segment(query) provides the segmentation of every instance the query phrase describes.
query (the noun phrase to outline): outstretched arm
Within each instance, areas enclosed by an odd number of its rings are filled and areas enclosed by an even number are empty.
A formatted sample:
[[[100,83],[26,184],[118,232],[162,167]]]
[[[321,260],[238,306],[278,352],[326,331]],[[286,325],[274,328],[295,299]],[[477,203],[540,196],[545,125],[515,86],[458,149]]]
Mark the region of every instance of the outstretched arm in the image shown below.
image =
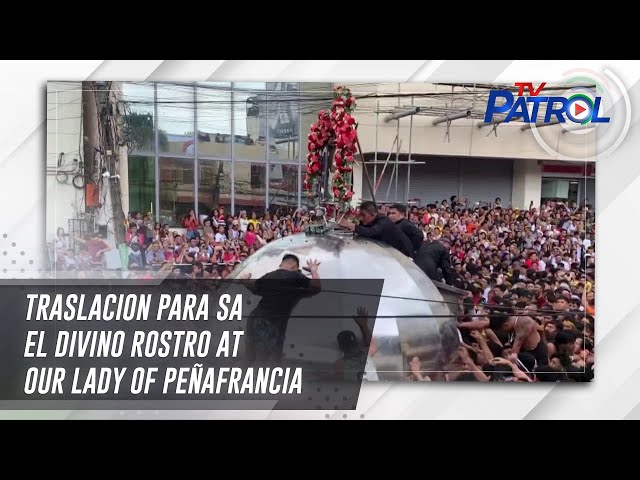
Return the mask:
[[[372,334],[367,322],[368,318],[368,314],[367,310],[363,307],[358,307],[356,316],[353,317],[361,331],[363,337],[363,341],[365,346],[370,346],[372,338]]]
[[[254,294],[258,294],[258,288],[256,285],[256,280],[251,280],[252,276],[251,272],[246,272],[238,276],[239,280],[243,280],[242,284],[250,291]]]
[[[464,328],[468,330],[483,330],[489,327],[489,320],[483,319],[478,319],[470,321],[464,322],[459,322],[458,328]]]
[[[311,280],[309,284],[309,287],[313,292],[317,292],[321,289],[320,278],[318,271],[319,266],[320,262],[316,260],[308,260],[306,265],[309,270],[311,274]]]
[[[498,364],[505,365],[511,368],[514,377],[519,381],[532,382],[531,378],[519,368],[515,361],[511,361],[500,357],[497,357],[492,360],[492,364],[496,365]],[[511,356],[517,359],[517,356]]]
[[[463,346],[458,347],[458,352],[461,360],[467,370],[473,374],[474,378],[478,381],[484,382],[489,381],[489,377],[476,365],[470,357],[467,349]]]

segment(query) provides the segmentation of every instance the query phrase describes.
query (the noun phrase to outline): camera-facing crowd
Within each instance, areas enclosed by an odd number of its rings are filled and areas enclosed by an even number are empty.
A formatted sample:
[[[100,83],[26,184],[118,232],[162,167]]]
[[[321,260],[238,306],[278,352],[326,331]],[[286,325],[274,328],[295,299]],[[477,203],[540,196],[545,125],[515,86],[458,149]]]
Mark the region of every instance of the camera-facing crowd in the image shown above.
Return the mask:
[[[430,204],[423,208],[394,205],[382,207],[376,218],[385,225],[384,214],[399,227],[391,237],[403,231],[408,241],[403,244],[396,238],[396,247],[403,252],[413,242],[413,259],[429,277],[465,291],[466,298],[460,301],[458,321],[461,343],[452,363],[445,368],[449,373],[438,379],[452,381],[555,381],[579,382],[592,381],[594,374],[595,271],[595,216],[588,204],[579,205],[575,202],[547,201],[537,208],[532,204],[525,210],[503,206],[500,197],[490,204],[469,206],[466,200],[453,196],[439,204]],[[416,381],[433,380],[422,369],[422,359],[415,357],[407,360],[410,372],[406,379]],[[417,249],[411,235],[417,228],[425,237]],[[371,233],[357,226],[351,228],[367,235]]]
[[[379,206],[365,201],[355,212],[357,221],[347,215],[338,224],[361,235],[388,243],[412,258],[432,279],[444,282],[465,292],[466,297],[459,305],[458,327],[461,333],[461,343],[444,381],[589,381],[593,378],[595,298],[595,234],[594,213],[588,204],[548,201],[539,206],[523,210],[504,205],[499,198],[484,205],[469,205],[466,198],[453,197],[421,207],[396,204]],[[313,210],[285,208],[263,213],[242,211],[233,216],[220,207],[200,217],[192,209],[181,220],[179,230],[155,221],[150,213],[131,213],[127,220],[125,261],[129,270],[137,273],[137,278],[151,278],[154,270],[170,267],[172,278],[226,279],[234,268],[269,242],[303,232],[312,219]],[[84,270],[104,267],[106,255],[113,249],[97,234],[70,238],[60,228],[54,241],[57,269],[62,270]],[[408,358],[408,380],[417,381],[433,380],[422,369],[422,359]]]

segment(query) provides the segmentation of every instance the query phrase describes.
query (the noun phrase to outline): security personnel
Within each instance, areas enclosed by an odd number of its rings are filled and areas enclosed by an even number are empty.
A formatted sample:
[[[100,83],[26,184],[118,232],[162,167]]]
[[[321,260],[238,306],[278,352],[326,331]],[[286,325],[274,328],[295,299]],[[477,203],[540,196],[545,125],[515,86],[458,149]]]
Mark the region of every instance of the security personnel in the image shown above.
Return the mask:
[[[365,201],[360,205],[359,212],[360,225],[353,224],[350,220],[344,219],[339,223],[340,226],[348,229],[354,231],[357,235],[374,240],[379,240],[397,249],[407,256],[411,257],[413,251],[412,244],[408,237],[403,233],[399,226],[395,224],[385,215],[379,213],[375,203],[371,201]]]
[[[406,218],[406,213],[407,209],[405,205],[401,204],[392,204],[387,211],[387,217],[394,222],[411,241],[413,248],[414,256],[420,248],[425,239],[423,232],[415,225]]]
[[[415,258],[415,262],[427,275],[430,279],[441,282],[443,281],[449,285],[453,285],[454,275],[450,258],[450,242],[446,237],[441,239],[425,243],[421,246]]]

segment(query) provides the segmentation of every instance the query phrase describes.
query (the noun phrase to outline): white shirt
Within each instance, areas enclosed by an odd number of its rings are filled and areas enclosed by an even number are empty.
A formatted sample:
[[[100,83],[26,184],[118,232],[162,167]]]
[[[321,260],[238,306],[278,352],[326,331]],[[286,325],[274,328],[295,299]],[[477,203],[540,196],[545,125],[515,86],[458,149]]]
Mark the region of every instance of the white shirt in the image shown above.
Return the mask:
[[[73,257],[66,256],[65,255],[64,260],[65,267],[71,267],[76,265],[76,259]]]
[[[584,238],[586,239],[582,240],[582,243],[585,248],[586,249],[590,247],[592,243],[590,239]]]
[[[215,242],[220,243],[225,241],[226,239],[226,235],[222,233],[216,233],[215,236]]]
[[[367,356],[364,372],[364,378],[368,381],[379,381],[375,364],[371,357]]]
[[[240,224],[240,228],[242,232],[246,232],[247,231],[249,222],[248,219],[244,218],[240,218],[239,222]]]
[[[488,303],[489,294],[491,290],[491,287],[488,286],[484,291],[483,293],[483,297],[486,303],[487,301]]]

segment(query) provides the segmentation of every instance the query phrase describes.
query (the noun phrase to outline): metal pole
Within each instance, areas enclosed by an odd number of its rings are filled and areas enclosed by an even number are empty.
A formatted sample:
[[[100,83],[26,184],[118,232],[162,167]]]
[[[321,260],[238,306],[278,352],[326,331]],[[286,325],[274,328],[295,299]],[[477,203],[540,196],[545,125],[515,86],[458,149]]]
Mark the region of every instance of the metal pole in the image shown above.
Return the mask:
[[[400,167],[398,164],[394,165],[394,166],[396,170],[395,183],[395,193],[394,198],[397,203],[398,201],[398,180]]]
[[[159,153],[159,133],[158,110],[157,82],[153,82],[154,92],[154,159],[155,181],[155,203],[156,207],[155,212],[155,217],[157,221],[160,221],[160,176]]]
[[[270,101],[267,88],[268,88],[268,84],[265,84],[265,93],[264,97],[266,105],[265,125],[266,127],[266,160],[265,183],[265,213],[269,208],[269,195],[270,173],[270,146],[269,109],[269,105]],[[258,125],[260,125],[260,110],[259,112]]]
[[[376,122],[375,137],[374,168],[374,180],[373,182],[375,186],[377,183],[377,171],[378,149],[378,137],[379,115],[379,100],[377,101],[376,110]]]
[[[413,120],[413,116],[411,116],[410,119],[409,143],[408,150],[408,161],[411,162],[412,149],[412,134]],[[407,166],[407,189],[405,197],[408,202],[410,195],[410,182],[411,166],[410,162]],[[412,95],[411,100],[411,105],[414,106],[414,98]]]
[[[392,155],[392,151],[396,143],[397,140],[398,142],[398,137],[396,136],[388,154],[381,173],[380,178],[376,181],[374,193],[375,191],[376,193],[382,180],[391,156]]]
[[[231,152],[230,150],[231,158],[231,186],[230,203],[231,215],[235,215],[235,191],[236,187],[235,182],[235,167],[236,163],[235,154],[235,113],[234,90],[234,83],[232,82],[230,87],[231,121]],[[219,208],[219,205],[214,205],[213,208]]]
[[[558,124],[561,122],[557,119],[554,119],[547,123],[543,122],[536,122],[535,125],[532,123],[527,123],[519,128],[523,131],[536,127],[534,128],[539,128]]]
[[[394,178],[394,176],[396,173],[397,164],[394,164],[394,166],[390,177],[389,182],[388,188],[385,197],[385,201],[388,201],[388,199],[390,191]],[[396,191],[396,199],[397,197],[397,190]],[[396,183],[396,187],[397,189],[397,184]]]
[[[375,196],[375,192],[370,179],[368,170],[367,169],[363,151],[358,136],[356,136],[356,144],[361,157],[361,161],[365,177],[367,184],[373,203],[376,204]]]
[[[398,183],[399,169],[399,165],[394,165],[394,170],[396,174],[395,181],[395,191],[394,198],[397,203],[398,199]],[[396,162],[399,161],[400,144],[398,140],[396,155]],[[400,138],[400,117],[397,120],[397,134],[399,140]],[[400,83],[398,83],[398,92],[400,95],[401,88]],[[398,94],[398,108],[400,105],[400,97]]]
[[[193,110],[194,140],[194,209],[197,219],[199,219],[200,212],[199,211],[199,171],[198,148],[198,141],[197,118],[197,89],[194,83],[193,87],[193,98],[194,106]]]
[[[302,174],[302,143],[299,149],[298,169],[297,204],[298,208],[301,208],[301,201],[303,185]],[[301,100],[302,96],[302,85],[298,82],[299,101],[298,99],[298,131],[297,138],[300,143],[301,141],[302,129],[302,104]]]

